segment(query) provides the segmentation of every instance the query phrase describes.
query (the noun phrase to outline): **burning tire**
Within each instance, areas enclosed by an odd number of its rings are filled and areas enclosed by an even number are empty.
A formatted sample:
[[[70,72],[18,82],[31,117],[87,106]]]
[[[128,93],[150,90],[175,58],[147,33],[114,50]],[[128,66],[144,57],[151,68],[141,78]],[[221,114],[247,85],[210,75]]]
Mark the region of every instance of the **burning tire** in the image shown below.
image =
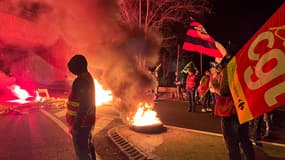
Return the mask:
[[[131,129],[137,132],[152,134],[156,133],[160,133],[166,131],[166,127],[164,127],[162,123],[158,124],[154,124],[150,125],[140,126],[131,125],[130,128]]]
[[[137,132],[148,133],[160,133],[166,130],[166,129],[163,125],[163,124],[157,116],[157,113],[153,110],[152,109],[152,104],[144,103],[139,103],[137,111],[134,116],[130,119],[129,128]]]

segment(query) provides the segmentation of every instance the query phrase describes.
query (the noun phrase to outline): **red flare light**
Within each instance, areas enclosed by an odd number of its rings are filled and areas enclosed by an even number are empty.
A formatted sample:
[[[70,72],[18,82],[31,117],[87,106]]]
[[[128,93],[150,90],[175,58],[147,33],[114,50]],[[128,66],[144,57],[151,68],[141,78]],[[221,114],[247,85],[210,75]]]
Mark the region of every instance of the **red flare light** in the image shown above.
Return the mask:
[[[13,85],[9,87],[15,96],[19,98],[15,100],[10,100],[9,102],[25,103],[30,102],[26,100],[27,98],[32,97],[27,91],[23,89],[18,85]]]

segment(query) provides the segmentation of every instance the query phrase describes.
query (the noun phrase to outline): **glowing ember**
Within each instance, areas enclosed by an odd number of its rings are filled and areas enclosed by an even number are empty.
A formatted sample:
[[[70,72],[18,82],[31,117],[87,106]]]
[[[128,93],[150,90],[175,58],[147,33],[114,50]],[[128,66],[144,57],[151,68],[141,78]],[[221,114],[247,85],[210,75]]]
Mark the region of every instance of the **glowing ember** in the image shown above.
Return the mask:
[[[26,90],[23,89],[22,90],[20,86],[16,85],[12,85],[11,87],[10,85],[10,88],[14,95],[18,97],[19,99],[14,100],[10,100],[10,102],[25,103],[30,102],[26,100],[27,98],[32,97]]]
[[[161,122],[159,118],[158,119],[157,114],[156,112],[152,110],[152,105],[150,105],[146,103],[139,103],[137,112],[136,113],[132,119],[130,121],[131,125],[138,126],[146,126],[158,124],[161,124]]]
[[[104,90],[102,85],[95,79],[94,78],[96,97],[96,106],[100,106],[105,104],[109,104],[111,103],[113,99],[111,90]]]

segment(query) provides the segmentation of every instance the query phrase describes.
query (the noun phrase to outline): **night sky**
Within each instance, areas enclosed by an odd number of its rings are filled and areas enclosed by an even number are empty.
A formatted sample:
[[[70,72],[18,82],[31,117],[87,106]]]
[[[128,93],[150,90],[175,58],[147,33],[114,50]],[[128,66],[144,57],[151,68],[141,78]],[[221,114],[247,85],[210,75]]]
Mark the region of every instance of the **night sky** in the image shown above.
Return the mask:
[[[251,38],[254,34],[282,4],[285,0],[213,0],[213,9],[214,13],[210,15],[205,18],[205,23],[204,25],[210,35],[212,35],[216,40],[220,42],[225,46],[230,39],[233,48],[234,48],[232,52],[236,52]],[[231,54],[237,54],[233,53]]]

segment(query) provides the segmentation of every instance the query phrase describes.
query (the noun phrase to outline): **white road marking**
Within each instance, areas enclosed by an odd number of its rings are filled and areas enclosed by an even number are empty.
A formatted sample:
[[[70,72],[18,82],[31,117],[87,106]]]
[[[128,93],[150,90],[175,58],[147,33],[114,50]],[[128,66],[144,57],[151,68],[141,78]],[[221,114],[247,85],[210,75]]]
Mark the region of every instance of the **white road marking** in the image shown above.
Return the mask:
[[[58,119],[54,116],[48,112],[42,109],[40,109],[40,113],[41,112],[55,122],[58,126],[64,130],[64,132],[68,134],[69,136],[69,130],[68,132],[69,129],[62,121]]]
[[[68,130],[70,129],[62,122],[62,121],[58,119],[54,116],[48,112],[42,109],[40,109],[40,113],[41,112],[55,122],[58,126],[64,130],[64,132],[68,134],[69,135],[70,135]],[[102,160],[102,159],[96,152],[96,159],[98,160]]]
[[[175,128],[186,131],[187,132],[192,132],[204,134],[209,135],[221,137],[224,136],[222,134],[210,132],[202,131],[190,129],[177,127],[173,126],[165,125],[167,127],[171,128]]]
[[[285,147],[285,144],[275,143],[273,142],[261,141],[261,143],[268,144],[275,146],[281,147]]]
[[[177,127],[173,126],[165,125],[167,127],[180,129],[186,131],[198,133],[209,135],[221,137],[223,137],[223,135],[218,133],[209,132],[196,130],[184,128]],[[285,147],[285,144],[276,143],[272,142],[264,141],[260,141],[261,143],[268,144],[274,146],[281,147]]]

